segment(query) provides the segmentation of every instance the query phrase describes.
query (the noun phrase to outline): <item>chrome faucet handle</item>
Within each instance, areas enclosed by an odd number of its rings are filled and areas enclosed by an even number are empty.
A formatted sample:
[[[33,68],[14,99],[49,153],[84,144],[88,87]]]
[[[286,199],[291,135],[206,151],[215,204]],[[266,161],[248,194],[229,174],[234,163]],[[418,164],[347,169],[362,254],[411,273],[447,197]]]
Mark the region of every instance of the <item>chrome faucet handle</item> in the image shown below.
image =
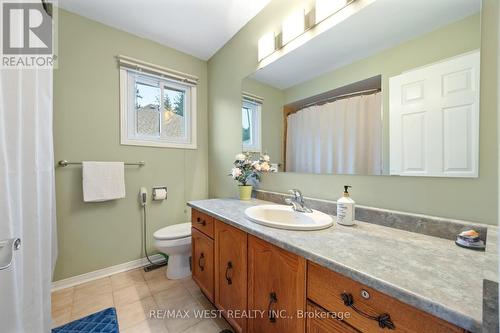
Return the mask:
[[[305,205],[305,202],[302,194],[300,190],[296,189],[292,189],[287,192],[292,193],[293,197],[294,198],[286,198],[284,202],[290,205],[293,205],[294,210],[299,212],[306,213],[312,213],[313,211]]]
[[[303,197],[301,191],[297,189],[292,189],[287,192],[289,192],[293,195],[295,200],[302,202],[303,202]]]

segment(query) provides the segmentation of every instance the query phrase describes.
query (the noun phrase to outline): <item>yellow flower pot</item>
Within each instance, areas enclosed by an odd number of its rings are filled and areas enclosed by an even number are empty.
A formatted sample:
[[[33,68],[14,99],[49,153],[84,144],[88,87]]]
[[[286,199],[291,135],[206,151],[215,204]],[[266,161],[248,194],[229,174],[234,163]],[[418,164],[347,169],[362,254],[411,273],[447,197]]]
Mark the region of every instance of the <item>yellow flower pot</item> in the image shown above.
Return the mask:
[[[252,185],[239,185],[239,196],[240,200],[249,200],[251,199],[252,189]]]

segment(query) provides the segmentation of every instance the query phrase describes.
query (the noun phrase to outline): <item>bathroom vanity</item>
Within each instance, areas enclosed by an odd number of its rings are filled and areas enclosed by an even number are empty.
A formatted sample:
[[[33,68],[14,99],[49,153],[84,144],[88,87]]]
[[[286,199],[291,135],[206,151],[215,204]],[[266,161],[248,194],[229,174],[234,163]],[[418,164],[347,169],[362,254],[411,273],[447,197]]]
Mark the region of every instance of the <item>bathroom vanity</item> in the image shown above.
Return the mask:
[[[470,251],[456,247],[452,241],[363,222],[352,228],[335,225],[331,228],[317,231],[295,231],[274,229],[256,224],[245,218],[244,211],[248,207],[269,202],[257,200],[247,202],[229,199],[214,199],[190,202],[192,209],[192,264],[193,278],[204,293],[224,315],[237,332],[298,332],[421,332],[432,333],[481,331],[481,278],[471,273],[484,263],[485,253]],[[465,296],[461,294],[466,286],[472,289]]]

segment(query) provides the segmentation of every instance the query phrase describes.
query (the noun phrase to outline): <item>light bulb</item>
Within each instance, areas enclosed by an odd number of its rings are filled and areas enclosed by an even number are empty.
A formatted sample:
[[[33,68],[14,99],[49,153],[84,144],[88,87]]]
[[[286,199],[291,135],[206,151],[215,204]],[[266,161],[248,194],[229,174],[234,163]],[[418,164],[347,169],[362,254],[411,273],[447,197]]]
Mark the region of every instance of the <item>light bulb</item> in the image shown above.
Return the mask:
[[[282,44],[285,45],[292,40],[297,37],[304,32],[305,28],[305,24],[304,9],[296,11],[286,18],[282,25]]]
[[[315,18],[316,24],[322,21],[333,14],[341,9],[346,6],[348,0],[316,0],[315,5]]]
[[[269,32],[271,33],[267,33],[261,37],[258,41],[258,59],[259,61],[271,54],[275,51],[275,36],[274,32]]]

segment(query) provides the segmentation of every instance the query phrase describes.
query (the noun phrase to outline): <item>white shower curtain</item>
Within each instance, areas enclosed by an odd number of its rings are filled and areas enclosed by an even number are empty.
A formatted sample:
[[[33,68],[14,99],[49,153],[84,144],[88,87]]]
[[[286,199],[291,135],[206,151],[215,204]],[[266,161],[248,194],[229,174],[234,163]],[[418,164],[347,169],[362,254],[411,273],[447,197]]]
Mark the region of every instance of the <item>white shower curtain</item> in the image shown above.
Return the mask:
[[[286,171],[294,172],[340,174],[359,174],[372,175],[381,174],[382,164],[382,140],[381,93],[369,94],[339,100],[321,105],[310,106],[288,116],[287,125],[286,152]]]
[[[14,252],[14,259],[10,268],[0,271],[0,332],[10,333],[31,332],[50,332],[51,322],[50,289],[56,253],[55,199],[52,127],[52,70],[44,69],[5,69],[0,71],[0,240],[17,237],[21,239],[21,248]]]

